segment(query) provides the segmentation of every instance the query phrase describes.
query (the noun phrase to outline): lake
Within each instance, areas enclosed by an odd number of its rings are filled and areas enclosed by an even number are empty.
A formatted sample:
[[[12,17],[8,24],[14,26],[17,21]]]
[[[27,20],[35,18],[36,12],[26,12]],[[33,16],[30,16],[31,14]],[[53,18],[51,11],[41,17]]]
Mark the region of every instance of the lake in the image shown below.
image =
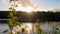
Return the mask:
[[[21,23],[21,26],[19,27],[20,26],[14,27],[13,31],[18,32],[16,31],[20,31],[23,27],[24,29],[26,25],[27,25],[25,33],[28,34],[32,34],[32,33],[36,34],[35,27],[34,23],[28,23],[30,22],[26,23],[28,22],[24,23]],[[60,22],[49,22],[49,25],[48,22],[45,23],[41,23],[40,26],[42,30],[42,31],[47,32],[53,31],[51,30],[53,29],[49,26],[54,25],[56,25],[54,26],[60,29],[60,25],[58,23]],[[9,31],[6,33],[4,33],[2,32],[7,29],[10,30],[9,29],[8,24],[0,24],[0,34],[9,34]],[[34,27],[34,28],[33,29],[33,27]],[[34,31],[33,32],[33,30],[34,30]]]

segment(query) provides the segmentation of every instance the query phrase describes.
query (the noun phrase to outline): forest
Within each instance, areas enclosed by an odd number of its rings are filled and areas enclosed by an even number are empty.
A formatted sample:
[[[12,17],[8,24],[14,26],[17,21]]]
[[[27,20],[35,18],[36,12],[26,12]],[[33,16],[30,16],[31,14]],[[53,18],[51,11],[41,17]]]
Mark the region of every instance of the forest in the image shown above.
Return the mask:
[[[49,11],[45,12],[47,11],[39,11],[35,12],[33,11],[29,13],[27,12],[19,11],[15,11],[17,12],[15,16],[18,16],[19,21],[24,22],[22,21],[27,22],[25,21],[30,22],[35,22],[36,20],[40,20],[40,22],[50,21],[59,22],[60,20],[60,12],[55,11],[57,12]],[[8,13],[13,11],[1,11],[0,11],[0,19],[5,19],[12,18],[7,16],[10,14]],[[5,21],[7,20],[3,20]],[[1,20],[0,21],[1,23]]]

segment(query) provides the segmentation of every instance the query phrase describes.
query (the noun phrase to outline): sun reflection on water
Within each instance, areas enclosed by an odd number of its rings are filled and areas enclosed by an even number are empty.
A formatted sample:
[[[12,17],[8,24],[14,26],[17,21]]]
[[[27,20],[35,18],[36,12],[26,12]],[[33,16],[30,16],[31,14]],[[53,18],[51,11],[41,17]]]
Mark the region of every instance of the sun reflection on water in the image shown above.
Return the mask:
[[[32,33],[32,23],[22,23],[21,26],[14,27],[13,31],[16,32],[21,32],[21,29],[24,28],[25,29],[24,33],[25,32],[24,34],[28,34]]]

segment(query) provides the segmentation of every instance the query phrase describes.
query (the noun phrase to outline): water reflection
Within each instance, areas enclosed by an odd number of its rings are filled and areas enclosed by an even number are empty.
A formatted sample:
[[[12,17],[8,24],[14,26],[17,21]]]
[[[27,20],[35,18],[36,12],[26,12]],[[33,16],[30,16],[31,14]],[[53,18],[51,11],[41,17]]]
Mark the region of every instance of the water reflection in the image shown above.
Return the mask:
[[[14,26],[13,33],[20,32],[20,34],[37,34],[35,29],[35,25],[34,24],[36,23],[21,23],[21,26],[18,26],[18,24],[15,28]],[[57,23],[53,22],[55,23],[52,22],[48,24],[48,22],[44,23],[42,23],[40,24],[41,28],[43,31],[44,32],[48,32],[48,34],[51,30],[53,33],[53,28],[51,27],[52,25],[55,26],[55,27],[60,29],[60,27],[59,23],[55,22]],[[2,33],[4,30],[9,29],[8,24],[0,24],[0,34],[9,34],[9,30],[7,33]],[[21,29],[24,28],[26,30],[22,33]],[[58,24],[58,25],[57,26],[57,24]]]
[[[14,27],[13,31],[15,32],[19,32],[22,33],[22,31],[21,31],[23,27],[25,31],[23,32],[24,34],[28,34],[32,33],[32,23],[21,23],[21,26],[18,26]]]

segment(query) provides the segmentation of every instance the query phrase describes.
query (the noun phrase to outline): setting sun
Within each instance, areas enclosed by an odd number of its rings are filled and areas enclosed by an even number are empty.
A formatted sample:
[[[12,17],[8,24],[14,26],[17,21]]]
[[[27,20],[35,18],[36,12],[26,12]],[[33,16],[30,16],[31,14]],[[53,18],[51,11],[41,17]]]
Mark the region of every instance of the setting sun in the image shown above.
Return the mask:
[[[18,11],[30,12],[34,11],[35,10],[33,6],[27,6],[25,7],[21,5],[23,4],[18,4],[18,7],[16,7],[17,12]]]
[[[30,12],[34,10],[32,7],[27,7],[23,9],[25,10],[23,11]]]

